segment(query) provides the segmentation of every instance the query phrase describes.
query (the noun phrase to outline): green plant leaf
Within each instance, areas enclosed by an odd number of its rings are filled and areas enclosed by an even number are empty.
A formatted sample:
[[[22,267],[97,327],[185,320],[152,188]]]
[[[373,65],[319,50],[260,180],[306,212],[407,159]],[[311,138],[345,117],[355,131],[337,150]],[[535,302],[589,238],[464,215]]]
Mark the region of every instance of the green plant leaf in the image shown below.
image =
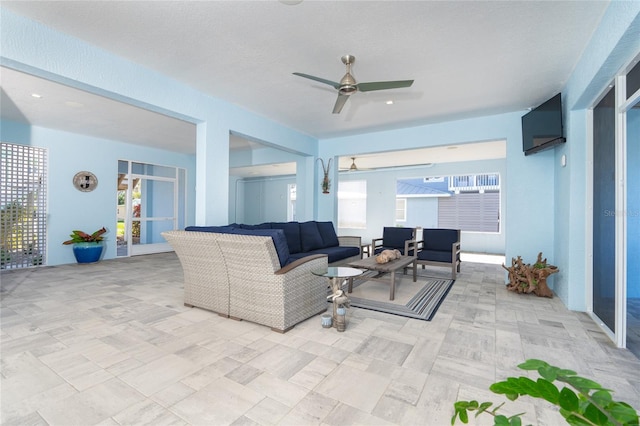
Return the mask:
[[[488,409],[494,404],[490,402],[484,402],[482,403],[481,403],[475,416],[477,417],[479,415],[484,412]]]
[[[454,414],[451,420],[451,424],[454,425],[457,417],[459,417],[462,423],[468,423],[468,416],[467,409],[474,409],[469,407],[476,406],[478,405],[477,401],[456,401],[454,404]]]
[[[509,400],[513,401],[517,399],[520,393],[516,392],[513,387],[510,383],[506,382],[498,382],[491,385],[489,389],[493,392],[499,394],[504,394]]]
[[[514,393],[517,393],[521,395],[527,395],[535,397],[540,397],[540,391],[538,387],[537,383],[527,377],[522,376],[517,378],[508,378],[506,382],[510,386]]]
[[[510,424],[509,420],[506,416],[502,415],[498,415],[494,417],[494,425],[497,426],[509,426]]]
[[[536,383],[540,392],[541,397],[553,404],[557,405],[560,397],[560,392],[555,385],[554,385],[549,381],[543,378],[539,378]]]
[[[551,366],[545,366],[538,369],[538,373],[545,379],[551,382],[555,381],[558,376],[559,369],[557,367]]]
[[[520,426],[522,425],[522,421],[518,414],[509,418],[509,425],[512,426]]]
[[[623,402],[613,401],[607,408],[610,414],[617,420],[624,424],[631,425],[639,425],[639,418],[637,412],[629,405]]]
[[[564,386],[560,393],[558,403],[560,407],[567,411],[574,412],[578,410],[579,406],[579,400],[575,393],[570,389]]]
[[[536,359],[528,359],[523,363],[518,365],[519,368],[525,370],[537,370],[542,367],[549,367],[548,363],[544,361]]]
[[[584,410],[583,414],[585,418],[589,419],[593,423],[598,425],[602,425],[607,424],[607,417],[596,405],[589,403]]]
[[[563,381],[569,384],[578,390],[583,393],[588,394],[590,390],[598,389],[599,390],[606,390],[611,391],[604,388],[599,384],[595,381],[578,376],[570,376],[563,378]]]
[[[568,424],[572,426],[593,426],[593,424],[579,417],[578,417],[572,413],[561,409],[560,412],[563,416]]]
[[[576,376],[577,374],[575,371],[566,369],[558,369],[558,376],[566,377],[569,376]]]
[[[597,404],[602,407],[606,407],[608,405],[612,402],[613,402],[611,393],[609,391],[603,390],[599,390],[594,392],[591,396],[591,400],[595,402]]]

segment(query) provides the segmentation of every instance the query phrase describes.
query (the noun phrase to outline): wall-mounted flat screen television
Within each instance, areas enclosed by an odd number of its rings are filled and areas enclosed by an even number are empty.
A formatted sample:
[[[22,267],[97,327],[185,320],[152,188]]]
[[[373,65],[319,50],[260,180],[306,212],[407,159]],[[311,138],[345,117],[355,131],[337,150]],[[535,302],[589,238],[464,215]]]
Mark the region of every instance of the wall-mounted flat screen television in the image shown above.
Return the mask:
[[[563,135],[562,114],[561,94],[559,93],[539,106],[533,109],[522,117],[522,127],[523,149],[525,155],[530,155],[543,150],[551,148],[566,141]]]

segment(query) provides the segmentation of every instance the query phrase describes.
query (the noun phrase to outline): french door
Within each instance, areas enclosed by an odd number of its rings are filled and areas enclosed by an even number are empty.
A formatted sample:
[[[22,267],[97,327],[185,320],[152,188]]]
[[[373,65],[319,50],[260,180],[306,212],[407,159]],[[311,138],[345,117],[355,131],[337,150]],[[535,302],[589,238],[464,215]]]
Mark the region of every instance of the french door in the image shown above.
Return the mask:
[[[121,160],[119,164],[118,185],[119,194],[118,219],[118,256],[129,256],[171,251],[171,247],[162,236],[161,232],[177,229],[184,227],[185,207],[185,170],[179,168]]]

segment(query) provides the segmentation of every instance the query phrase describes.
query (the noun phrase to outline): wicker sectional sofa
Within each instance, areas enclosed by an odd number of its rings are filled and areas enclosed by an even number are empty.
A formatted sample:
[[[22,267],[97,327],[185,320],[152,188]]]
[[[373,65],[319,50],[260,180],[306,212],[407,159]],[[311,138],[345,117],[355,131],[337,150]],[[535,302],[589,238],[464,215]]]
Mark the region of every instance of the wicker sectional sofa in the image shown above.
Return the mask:
[[[174,249],[182,265],[184,274],[184,305],[213,311],[223,316],[263,324],[275,331],[286,332],[299,322],[326,310],[327,283],[325,278],[314,275],[310,271],[327,269],[329,256],[325,253],[306,253],[300,256],[288,255],[288,245],[284,230],[276,228],[248,229],[228,226],[224,227],[190,227],[183,231],[169,231],[161,233]],[[359,259],[360,241],[342,239],[357,244],[357,250],[351,250]],[[355,255],[342,260],[350,261]]]

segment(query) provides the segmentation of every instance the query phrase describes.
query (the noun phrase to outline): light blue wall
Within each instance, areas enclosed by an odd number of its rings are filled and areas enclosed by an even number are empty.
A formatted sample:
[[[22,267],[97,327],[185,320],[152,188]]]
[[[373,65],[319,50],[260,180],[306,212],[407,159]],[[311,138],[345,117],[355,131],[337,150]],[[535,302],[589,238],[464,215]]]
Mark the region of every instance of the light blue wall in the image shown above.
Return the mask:
[[[238,209],[235,216],[229,222],[249,224],[257,224],[265,222],[287,222],[288,194],[288,185],[296,183],[296,176],[281,176],[269,178],[244,179],[238,180],[237,187],[237,192],[230,194],[230,198],[238,198],[238,205],[242,204],[244,207],[242,210]]]
[[[47,265],[76,263],[71,248],[62,244],[73,230],[92,232],[104,226],[108,229],[104,259],[116,257],[117,190],[118,160],[126,160],[185,168],[187,172],[188,186],[187,191],[188,223],[193,223],[194,219],[193,215],[195,203],[195,183],[193,179],[195,172],[195,156],[150,148],[39,127],[32,127],[3,120],[0,124],[2,141],[47,149],[48,156],[47,245]],[[92,171],[98,179],[98,185],[94,191],[85,193],[76,190],[72,183],[73,175],[82,170]]]

